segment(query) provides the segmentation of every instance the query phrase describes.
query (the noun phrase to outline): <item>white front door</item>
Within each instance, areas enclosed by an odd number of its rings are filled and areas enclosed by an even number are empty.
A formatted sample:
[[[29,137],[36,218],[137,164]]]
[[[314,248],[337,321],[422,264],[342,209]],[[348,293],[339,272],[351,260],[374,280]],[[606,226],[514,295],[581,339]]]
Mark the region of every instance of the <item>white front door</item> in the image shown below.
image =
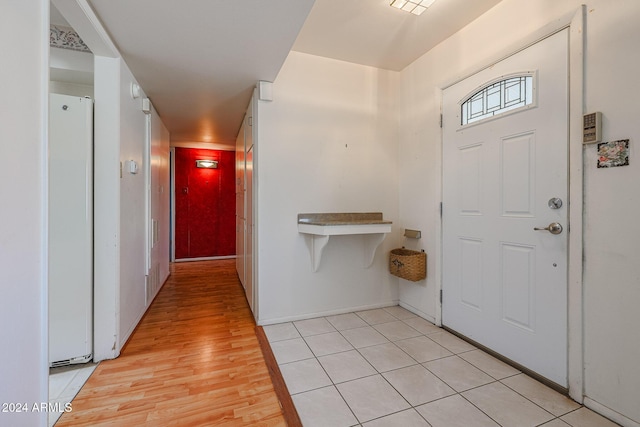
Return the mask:
[[[562,386],[567,386],[567,279],[568,185],[568,30],[563,30],[446,89],[443,94],[443,287],[442,320],[444,325]],[[553,223],[558,223],[563,229],[543,230]]]

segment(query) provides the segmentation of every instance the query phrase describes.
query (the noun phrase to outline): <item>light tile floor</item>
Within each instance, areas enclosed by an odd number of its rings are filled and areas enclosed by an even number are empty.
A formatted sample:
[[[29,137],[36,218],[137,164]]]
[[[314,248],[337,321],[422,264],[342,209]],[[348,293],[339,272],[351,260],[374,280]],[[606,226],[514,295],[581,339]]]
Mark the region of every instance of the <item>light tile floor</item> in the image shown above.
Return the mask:
[[[90,362],[82,365],[73,365],[50,369],[49,382],[49,402],[54,408],[63,410],[66,404],[71,403],[73,399],[83,386],[98,365]],[[48,423],[49,427],[54,426],[63,412],[49,411]]]
[[[459,427],[482,426],[608,427],[617,425],[449,333],[399,306],[266,326],[264,329],[295,405],[305,427],[338,426],[390,427],[403,426]]]

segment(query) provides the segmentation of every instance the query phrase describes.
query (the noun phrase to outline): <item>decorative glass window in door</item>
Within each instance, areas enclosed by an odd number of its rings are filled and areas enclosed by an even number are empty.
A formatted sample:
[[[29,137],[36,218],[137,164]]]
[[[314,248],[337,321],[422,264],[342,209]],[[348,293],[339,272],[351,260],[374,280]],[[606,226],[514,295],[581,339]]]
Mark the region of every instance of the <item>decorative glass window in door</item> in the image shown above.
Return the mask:
[[[466,125],[490,118],[531,105],[534,101],[534,74],[526,74],[524,75],[510,76],[504,79],[493,82],[477,91],[461,103],[461,125]]]

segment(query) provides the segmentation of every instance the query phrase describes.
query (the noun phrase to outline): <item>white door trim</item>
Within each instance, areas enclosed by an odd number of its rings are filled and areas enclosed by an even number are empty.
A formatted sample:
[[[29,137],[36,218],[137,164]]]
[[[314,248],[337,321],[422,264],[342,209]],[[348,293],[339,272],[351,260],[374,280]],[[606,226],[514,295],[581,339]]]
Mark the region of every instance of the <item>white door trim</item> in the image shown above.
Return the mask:
[[[583,358],[583,290],[582,286],[583,256],[583,147],[581,139],[582,131],[582,117],[584,113],[584,25],[586,13],[586,6],[582,5],[575,13],[566,15],[548,24],[517,43],[469,69],[460,75],[436,87],[436,97],[442,109],[443,90],[484,69],[512,55],[565,28],[569,28],[569,145],[569,222],[571,226],[568,244],[568,327],[568,377],[569,395],[579,403],[583,403],[584,391]],[[443,249],[442,217],[438,222],[437,235],[438,245],[435,256],[436,273],[434,278],[437,296],[442,291]],[[436,325],[442,325],[442,306],[441,301],[436,307]],[[442,176],[443,170],[441,166],[439,196],[442,201]],[[443,145],[443,133],[441,128],[440,138]],[[440,163],[442,165],[442,144]]]
[[[175,153],[175,147],[171,146],[170,149],[170,262],[176,262],[175,253]]]

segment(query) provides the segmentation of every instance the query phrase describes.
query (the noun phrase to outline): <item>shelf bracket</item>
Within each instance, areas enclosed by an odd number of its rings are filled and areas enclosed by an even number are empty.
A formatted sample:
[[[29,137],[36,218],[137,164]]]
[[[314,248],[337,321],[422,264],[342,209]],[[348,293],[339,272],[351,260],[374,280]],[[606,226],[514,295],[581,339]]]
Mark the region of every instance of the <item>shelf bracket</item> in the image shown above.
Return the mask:
[[[305,239],[310,255],[312,268],[313,272],[317,272],[322,257],[322,253],[329,240],[330,235],[322,235],[304,234]]]
[[[368,234],[362,235],[363,240],[364,252],[363,250],[364,258],[364,268],[368,268],[372,266],[377,248],[382,242],[385,238],[385,233],[376,233],[374,234]]]

